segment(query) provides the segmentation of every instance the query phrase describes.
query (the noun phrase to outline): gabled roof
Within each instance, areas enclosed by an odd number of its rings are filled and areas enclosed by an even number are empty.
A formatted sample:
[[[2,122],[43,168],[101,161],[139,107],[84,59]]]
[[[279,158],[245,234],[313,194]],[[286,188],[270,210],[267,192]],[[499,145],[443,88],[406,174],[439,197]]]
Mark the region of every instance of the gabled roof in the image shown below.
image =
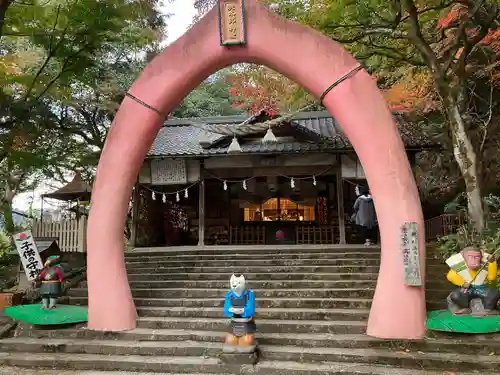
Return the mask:
[[[260,138],[242,136],[238,138],[243,154],[255,154],[313,152],[324,151],[331,152],[354,149],[338,125],[328,112],[323,112],[305,112],[295,115],[292,120],[282,124],[294,130],[296,135],[303,135],[294,138],[286,137],[277,137],[279,142],[263,144]],[[227,154],[227,147],[232,138],[225,136],[207,132],[193,125],[193,123],[212,125],[232,126],[248,120],[248,116],[222,116],[220,117],[194,118],[168,120],[160,130],[149,152],[147,157],[171,156],[183,156],[188,157],[222,155]],[[417,125],[406,121],[402,116],[395,115],[395,119],[398,125],[400,133],[407,149],[419,149],[435,147],[435,143],[420,130]],[[262,122],[267,119],[261,113],[250,121]]]
[[[72,181],[62,187],[51,193],[41,195],[46,198],[50,198],[65,201],[71,201],[76,200],[85,201],[89,201],[91,196],[91,189],[90,185],[85,182],[82,178],[80,173],[76,173]]]

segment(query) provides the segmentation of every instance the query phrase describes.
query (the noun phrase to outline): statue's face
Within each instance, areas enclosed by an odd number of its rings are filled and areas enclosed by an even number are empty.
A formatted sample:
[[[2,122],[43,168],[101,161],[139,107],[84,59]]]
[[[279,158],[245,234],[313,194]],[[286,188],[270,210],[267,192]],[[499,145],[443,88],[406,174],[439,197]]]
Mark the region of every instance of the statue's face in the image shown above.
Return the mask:
[[[462,255],[463,255],[469,269],[472,270],[477,270],[480,268],[482,255],[480,251],[476,250],[466,250],[468,251],[464,251]]]
[[[230,285],[231,289],[235,295],[239,297],[242,295],[246,288],[246,281],[244,276],[242,275],[238,277],[234,275],[233,274],[230,280]]]

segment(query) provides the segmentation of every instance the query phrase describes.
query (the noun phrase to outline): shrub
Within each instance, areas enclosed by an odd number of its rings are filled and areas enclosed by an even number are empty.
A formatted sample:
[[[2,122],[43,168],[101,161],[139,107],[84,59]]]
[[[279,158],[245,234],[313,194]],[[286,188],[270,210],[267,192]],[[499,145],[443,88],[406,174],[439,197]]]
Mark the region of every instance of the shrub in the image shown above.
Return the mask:
[[[439,238],[437,248],[441,256],[444,260],[453,254],[458,252],[467,247],[474,247],[491,254],[500,249],[500,197],[490,195],[484,198],[485,208],[485,229],[480,233],[468,223],[460,226],[456,233]],[[464,208],[454,202],[447,207],[453,207],[453,211],[458,213],[467,214]]]

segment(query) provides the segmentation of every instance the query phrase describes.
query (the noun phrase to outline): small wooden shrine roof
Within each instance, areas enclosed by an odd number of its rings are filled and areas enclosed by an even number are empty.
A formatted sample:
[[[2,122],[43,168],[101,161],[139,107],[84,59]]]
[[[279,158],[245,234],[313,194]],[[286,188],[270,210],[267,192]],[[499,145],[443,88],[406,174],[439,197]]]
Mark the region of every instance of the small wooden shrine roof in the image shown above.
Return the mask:
[[[76,173],[75,176],[71,182],[51,193],[43,194],[42,197],[47,198],[55,199],[65,201],[73,201],[77,200],[82,201],[89,201],[91,196],[91,186],[84,181],[83,180],[80,173]]]

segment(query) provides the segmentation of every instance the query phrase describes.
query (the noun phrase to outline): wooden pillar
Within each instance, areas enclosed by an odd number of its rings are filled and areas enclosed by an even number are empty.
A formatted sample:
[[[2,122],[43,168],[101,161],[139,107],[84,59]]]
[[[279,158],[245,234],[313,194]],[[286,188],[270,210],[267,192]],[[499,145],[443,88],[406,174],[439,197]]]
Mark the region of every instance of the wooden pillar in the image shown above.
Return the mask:
[[[339,234],[339,244],[346,244],[345,226],[344,211],[344,198],[343,187],[342,170],[340,166],[336,174],[336,179],[337,205],[338,212]]]
[[[200,161],[200,171],[199,194],[199,204],[198,233],[199,242],[198,240],[198,246],[204,246],[205,242],[204,243],[205,231],[205,182],[204,165],[203,161]]]
[[[131,229],[130,244],[133,249],[136,246],[137,242],[137,232],[138,220],[139,206],[140,198],[139,185],[137,182],[133,190],[132,203],[131,225]]]

